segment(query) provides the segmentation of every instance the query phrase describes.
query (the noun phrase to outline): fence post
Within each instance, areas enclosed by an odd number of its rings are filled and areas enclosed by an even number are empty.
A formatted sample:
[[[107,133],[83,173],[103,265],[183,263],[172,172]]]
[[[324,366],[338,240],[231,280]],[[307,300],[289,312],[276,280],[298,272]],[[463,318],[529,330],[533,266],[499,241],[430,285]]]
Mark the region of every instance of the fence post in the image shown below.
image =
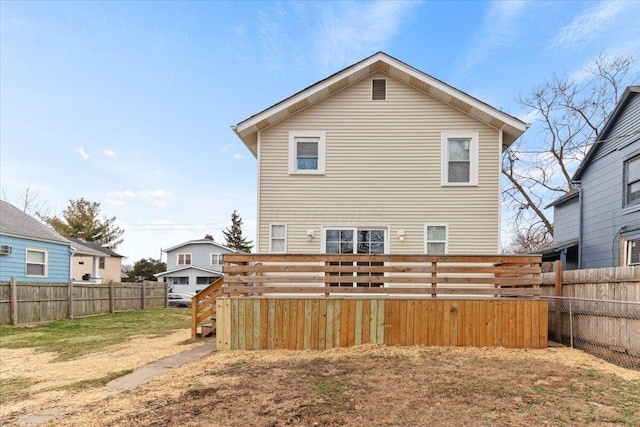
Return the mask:
[[[71,280],[69,281],[68,290],[68,305],[69,319],[74,319],[74,297],[73,293],[74,293],[73,281]]]
[[[167,283],[163,282],[162,282],[164,285],[164,307],[167,308],[169,307],[168,302],[168,288]]]
[[[573,347],[573,320],[572,305],[572,301],[573,300],[569,299],[569,311],[570,331],[570,345],[572,349]]]
[[[114,282],[110,280],[109,285],[109,309],[110,313],[115,313],[115,303],[114,286]]]
[[[555,322],[555,338],[558,343],[562,343],[562,322],[561,307],[563,304],[562,295],[563,297],[563,292],[562,288],[563,284],[563,280],[562,261],[558,260],[555,263],[555,310],[554,314]]]
[[[14,326],[18,324],[18,312],[17,289],[17,284],[16,279],[13,275],[10,280],[10,300],[11,320],[11,324]]]
[[[146,285],[146,281],[142,281],[141,294],[141,307],[143,311],[145,308],[145,301]]]

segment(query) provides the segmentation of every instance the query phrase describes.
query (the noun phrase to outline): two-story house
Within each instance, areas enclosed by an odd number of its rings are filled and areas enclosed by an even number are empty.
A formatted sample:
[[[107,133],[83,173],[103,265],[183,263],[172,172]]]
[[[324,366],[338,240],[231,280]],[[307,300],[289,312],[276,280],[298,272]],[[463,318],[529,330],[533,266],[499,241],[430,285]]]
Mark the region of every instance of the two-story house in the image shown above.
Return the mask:
[[[552,203],[554,211],[554,246],[542,250],[544,260],[562,259],[564,269],[609,267],[640,264],[640,86],[631,86],[626,89],[585,158],[572,178],[576,188]]]
[[[70,278],[70,262],[72,251],[71,242],[9,203],[4,201],[0,201],[0,281],[7,282],[13,277],[19,282],[58,283],[68,283]]]
[[[257,222],[256,249],[258,253],[355,253],[497,254],[500,250],[501,153],[528,128],[524,122],[493,107],[384,53],[379,52],[322,80],[237,124],[233,129],[257,160]]]
[[[215,242],[212,236],[207,234],[203,239],[188,241],[163,250],[166,256],[167,271],[155,275],[160,282],[166,282],[171,292],[182,293],[197,293],[219,278],[222,274],[223,259],[225,254],[236,253],[237,251]]]

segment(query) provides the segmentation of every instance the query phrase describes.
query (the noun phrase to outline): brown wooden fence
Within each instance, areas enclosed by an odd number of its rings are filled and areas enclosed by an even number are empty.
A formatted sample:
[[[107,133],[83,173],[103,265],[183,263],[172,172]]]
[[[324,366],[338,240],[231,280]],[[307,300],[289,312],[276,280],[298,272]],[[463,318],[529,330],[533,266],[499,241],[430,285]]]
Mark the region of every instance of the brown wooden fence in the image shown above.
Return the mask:
[[[616,267],[567,271],[561,271],[556,264],[556,272],[542,274],[542,295],[549,299],[549,336],[552,340],[579,348],[624,366],[640,368],[640,266]]]
[[[22,324],[42,322],[62,319],[92,316],[123,311],[167,306],[167,288],[165,283],[154,282],[130,283],[93,284],[63,283],[24,283],[13,280],[9,283],[0,283],[0,324]]]

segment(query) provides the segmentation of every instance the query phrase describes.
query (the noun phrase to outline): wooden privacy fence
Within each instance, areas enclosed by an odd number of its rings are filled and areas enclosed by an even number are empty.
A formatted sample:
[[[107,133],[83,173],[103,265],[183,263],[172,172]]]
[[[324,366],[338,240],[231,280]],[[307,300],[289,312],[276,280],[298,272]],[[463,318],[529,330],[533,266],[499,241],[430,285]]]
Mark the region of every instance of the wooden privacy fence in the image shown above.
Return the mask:
[[[561,271],[561,266],[558,261],[555,272],[542,274],[543,283],[542,296],[549,298],[549,337],[555,341],[579,348],[624,366],[640,368],[640,266],[615,267],[566,271]]]
[[[463,296],[501,296],[540,297],[541,256],[477,256],[467,255],[445,256],[410,255],[312,255],[236,254],[225,255],[223,292],[227,294],[311,294],[386,294],[404,294],[414,297]]]
[[[167,288],[165,283],[154,282],[130,283],[91,284],[65,283],[29,283],[17,282],[13,279],[8,283],[0,283],[0,324],[21,324],[42,322],[70,318],[84,317],[124,311],[167,306]]]
[[[223,297],[217,299],[217,349],[309,349],[339,347],[370,343],[382,343],[391,345],[496,346],[539,348],[547,346],[547,301],[539,299],[541,256],[501,256],[353,255],[225,254]]]

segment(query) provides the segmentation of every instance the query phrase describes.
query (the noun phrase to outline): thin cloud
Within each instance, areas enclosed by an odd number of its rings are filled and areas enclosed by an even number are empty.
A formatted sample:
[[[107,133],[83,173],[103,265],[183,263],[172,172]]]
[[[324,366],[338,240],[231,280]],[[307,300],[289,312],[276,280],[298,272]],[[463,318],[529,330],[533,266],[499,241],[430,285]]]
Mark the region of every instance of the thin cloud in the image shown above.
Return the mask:
[[[551,47],[568,49],[577,45],[583,45],[597,38],[602,37],[602,29],[608,27],[613,20],[618,19],[625,9],[628,2],[610,1],[604,1],[592,9],[574,18],[571,23],[562,28],[556,37],[551,42]]]
[[[116,157],[116,155],[115,151],[108,149],[107,148],[104,152],[105,156],[110,157]]]
[[[80,154],[80,155],[85,161],[88,160],[89,156],[86,152],[83,147],[80,147],[76,149],[75,152]]]
[[[328,3],[322,14],[320,26],[316,37],[316,41],[323,67],[325,72],[343,66],[352,61],[354,57],[364,57],[376,51],[384,50],[388,43],[399,31],[402,19],[413,6],[418,3],[403,1],[374,1],[372,2],[342,2]]]
[[[471,68],[480,63],[490,56],[494,51],[512,43],[514,35],[517,34],[520,25],[519,18],[524,15],[524,11],[531,2],[522,0],[524,1],[495,1],[490,4],[488,12],[485,17],[483,25],[477,34],[468,52],[462,72],[466,72]]]
[[[119,206],[125,204],[125,200],[140,200],[155,207],[167,207],[169,201],[175,196],[172,192],[162,189],[153,189],[155,190],[135,191],[128,190],[120,191],[115,191],[107,193],[107,203],[115,206]]]
[[[233,156],[235,160],[236,159],[244,159],[244,156],[240,155],[242,154],[237,153]]]

